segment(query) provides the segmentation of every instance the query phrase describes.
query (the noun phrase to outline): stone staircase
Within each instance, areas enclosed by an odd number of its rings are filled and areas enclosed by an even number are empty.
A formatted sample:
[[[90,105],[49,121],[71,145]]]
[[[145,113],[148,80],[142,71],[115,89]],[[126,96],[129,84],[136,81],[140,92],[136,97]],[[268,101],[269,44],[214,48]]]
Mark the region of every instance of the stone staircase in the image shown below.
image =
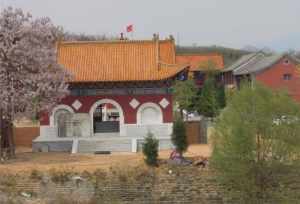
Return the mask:
[[[113,139],[92,140],[86,140],[82,139],[78,140],[77,153],[92,153],[98,151],[102,151],[121,152],[131,152],[132,146],[132,140],[128,138],[116,138],[118,139],[113,138]]]

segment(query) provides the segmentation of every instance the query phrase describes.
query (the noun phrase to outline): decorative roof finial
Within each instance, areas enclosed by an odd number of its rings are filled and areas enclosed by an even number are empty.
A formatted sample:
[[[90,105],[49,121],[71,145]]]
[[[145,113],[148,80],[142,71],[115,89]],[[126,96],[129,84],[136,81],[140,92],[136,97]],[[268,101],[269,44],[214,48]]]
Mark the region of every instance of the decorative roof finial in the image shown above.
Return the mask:
[[[122,31],[120,34],[120,40],[124,40],[124,33]]]
[[[159,34],[154,33],[153,35],[153,39],[154,41],[159,40]]]
[[[174,41],[175,40],[173,35],[169,35],[169,39],[172,41]]]

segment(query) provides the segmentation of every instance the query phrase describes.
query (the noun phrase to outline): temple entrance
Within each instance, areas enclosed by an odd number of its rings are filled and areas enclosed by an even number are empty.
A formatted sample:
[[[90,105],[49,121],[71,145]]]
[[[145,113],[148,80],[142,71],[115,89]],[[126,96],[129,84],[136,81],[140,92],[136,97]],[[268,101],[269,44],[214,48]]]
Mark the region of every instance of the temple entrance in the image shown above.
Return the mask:
[[[93,129],[94,133],[113,133],[120,132],[120,112],[116,106],[110,103],[102,103],[97,106],[94,111],[93,116]]]
[[[61,109],[57,111],[56,112],[54,116],[55,120],[55,124],[57,128],[57,136],[60,137],[68,137],[72,136],[72,123],[71,125],[72,119],[72,112],[71,114],[68,110],[62,109]]]

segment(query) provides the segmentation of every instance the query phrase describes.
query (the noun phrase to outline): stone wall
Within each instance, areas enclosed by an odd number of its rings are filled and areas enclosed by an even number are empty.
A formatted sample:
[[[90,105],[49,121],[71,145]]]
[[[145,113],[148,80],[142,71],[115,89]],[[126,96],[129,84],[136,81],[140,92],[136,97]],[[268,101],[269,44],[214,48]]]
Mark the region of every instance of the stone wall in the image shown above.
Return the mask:
[[[7,179],[13,177],[2,177],[0,180],[0,190],[8,189],[8,186],[13,186],[14,191],[19,195],[23,192],[32,196],[30,199],[31,201],[36,199],[49,201],[59,196],[66,197],[70,200],[73,199],[77,201],[87,201],[92,199],[98,203],[122,203],[126,204],[157,203],[164,203],[168,204],[181,203],[208,203],[212,204],[223,203],[227,200],[224,198],[222,188],[216,183],[214,175],[210,171],[197,168],[198,167],[178,167],[163,165],[163,167],[153,169],[149,169],[145,167],[141,167],[121,169],[110,169],[109,172],[97,171],[93,173],[83,172],[79,176],[73,173],[65,171],[53,173],[41,176],[39,172],[32,173],[31,176],[17,176],[14,182],[8,182]]]
[[[133,137],[141,138],[146,137],[149,132],[151,132],[154,136],[159,137],[171,137],[169,136],[173,133],[172,132],[173,123],[164,123],[162,124],[153,124],[149,125],[133,124],[124,124],[124,127],[125,135],[131,137],[135,138]]]
[[[45,173],[34,171],[29,175],[12,175],[8,173],[0,176],[0,203],[45,204],[66,204],[70,203],[85,204],[141,204],[145,203],[150,204],[183,204],[234,204],[245,203],[238,200],[234,200],[226,193],[228,189],[224,186],[218,185],[215,174],[209,170],[191,166],[170,166],[165,164],[157,168],[148,168],[143,166],[131,167],[123,167],[111,168],[107,171],[97,170],[91,173],[87,172],[76,173],[71,170],[61,169],[59,171],[51,170]],[[300,197],[300,182],[294,182],[294,184],[289,186],[285,196],[289,199],[289,202],[281,202],[281,200],[266,202],[259,202],[268,204],[279,203],[299,203]],[[17,202],[7,202],[8,198],[19,201]]]
[[[46,142],[33,142],[32,145],[32,151],[35,152],[71,152],[73,143],[73,141],[50,141]]]

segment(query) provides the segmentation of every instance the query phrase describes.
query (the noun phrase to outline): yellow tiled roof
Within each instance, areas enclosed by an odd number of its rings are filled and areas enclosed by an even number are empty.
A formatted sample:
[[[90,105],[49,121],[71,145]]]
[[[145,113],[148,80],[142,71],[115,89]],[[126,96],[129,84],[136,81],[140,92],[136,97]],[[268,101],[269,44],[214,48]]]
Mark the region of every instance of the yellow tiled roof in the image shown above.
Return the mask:
[[[176,62],[179,63],[185,63],[190,64],[190,71],[200,71],[204,69],[206,63],[210,62],[209,61],[213,62],[218,70],[222,70],[224,67],[223,56],[218,54],[210,53],[212,54],[187,54],[177,55],[176,58]]]
[[[144,81],[161,80],[169,78],[175,75],[187,66],[175,64],[175,46],[173,40],[162,40],[158,41],[152,40],[138,40],[134,41],[126,40],[119,40],[117,41],[89,42],[62,42],[58,44],[58,62],[73,74],[72,82],[97,82],[134,81]]]

